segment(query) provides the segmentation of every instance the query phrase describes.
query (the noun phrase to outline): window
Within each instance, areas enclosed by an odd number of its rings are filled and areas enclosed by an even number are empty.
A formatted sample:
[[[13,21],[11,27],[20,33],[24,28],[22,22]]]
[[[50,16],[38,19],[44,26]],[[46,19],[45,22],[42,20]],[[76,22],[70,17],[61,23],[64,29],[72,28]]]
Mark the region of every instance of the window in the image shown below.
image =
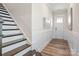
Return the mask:
[[[63,18],[62,17],[58,17],[57,19],[57,23],[63,23]]]

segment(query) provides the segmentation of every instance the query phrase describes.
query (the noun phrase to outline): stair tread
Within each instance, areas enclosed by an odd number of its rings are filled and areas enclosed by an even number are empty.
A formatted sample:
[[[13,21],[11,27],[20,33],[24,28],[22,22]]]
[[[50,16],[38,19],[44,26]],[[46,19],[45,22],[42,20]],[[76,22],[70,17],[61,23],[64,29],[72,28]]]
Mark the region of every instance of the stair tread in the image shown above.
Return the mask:
[[[0,12],[0,14],[6,15],[9,16],[11,14],[5,13]]]
[[[2,42],[2,47],[5,47],[10,45],[15,44],[19,42],[21,42],[27,40],[25,38],[21,38],[21,39],[14,40],[9,42],[3,43]]]
[[[32,45],[26,44],[25,44],[21,46],[16,48],[17,49],[14,49],[3,54],[1,55],[6,56],[12,56],[16,54],[25,49],[31,46]]]
[[[23,33],[19,33],[17,34],[13,34],[7,35],[3,35],[2,38],[10,37],[19,35],[23,35]]]
[[[15,21],[11,20],[1,19],[4,21],[13,22]]]
[[[25,54],[22,56],[33,56],[36,52],[36,50],[31,50],[29,51]]]
[[[2,4],[0,2],[0,9],[2,9],[6,10]]]
[[[0,8],[0,10],[7,10],[4,8]]]
[[[5,9],[3,5],[2,4],[1,2],[0,4],[0,9]]]
[[[8,16],[6,16],[0,15],[0,17],[3,17],[12,19],[12,17]]]
[[[15,29],[2,29],[2,31],[10,31],[15,30],[19,30],[19,28]]]
[[[9,16],[10,15],[6,15],[10,13],[7,12],[4,12],[0,11],[1,14]]]
[[[0,10],[1,12],[5,12],[8,13],[7,10],[6,10],[2,8],[2,10]],[[1,8],[0,7],[0,9],[1,9]]]
[[[16,24],[3,24],[1,25],[10,26],[16,26]]]

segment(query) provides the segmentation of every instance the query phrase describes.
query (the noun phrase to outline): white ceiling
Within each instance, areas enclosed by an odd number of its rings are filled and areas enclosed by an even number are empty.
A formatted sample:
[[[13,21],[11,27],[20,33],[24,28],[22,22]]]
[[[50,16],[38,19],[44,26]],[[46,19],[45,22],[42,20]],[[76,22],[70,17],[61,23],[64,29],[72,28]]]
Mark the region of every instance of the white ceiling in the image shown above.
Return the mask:
[[[69,3],[49,3],[47,4],[48,6],[51,10],[55,10],[66,9],[69,7]]]

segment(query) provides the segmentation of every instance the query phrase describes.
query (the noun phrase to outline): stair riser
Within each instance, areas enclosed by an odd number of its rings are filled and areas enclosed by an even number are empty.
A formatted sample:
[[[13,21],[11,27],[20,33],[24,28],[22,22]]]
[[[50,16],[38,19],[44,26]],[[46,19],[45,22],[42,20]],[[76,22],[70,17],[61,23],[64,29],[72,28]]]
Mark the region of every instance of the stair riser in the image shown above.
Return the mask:
[[[21,31],[20,30],[16,30],[14,31],[2,31],[3,36],[4,35],[8,35],[13,34],[21,33]]]
[[[15,26],[2,26],[2,29],[17,29],[19,27]]]
[[[15,24],[15,22],[10,22],[4,21],[3,24]]]
[[[7,13],[8,14],[0,12],[0,15],[9,16],[9,14]]]
[[[8,20],[12,20],[14,19],[6,18],[2,17],[2,19]]]
[[[25,38],[21,38],[19,39],[8,42],[4,43],[2,43],[2,47],[6,47],[17,43],[27,40]]]

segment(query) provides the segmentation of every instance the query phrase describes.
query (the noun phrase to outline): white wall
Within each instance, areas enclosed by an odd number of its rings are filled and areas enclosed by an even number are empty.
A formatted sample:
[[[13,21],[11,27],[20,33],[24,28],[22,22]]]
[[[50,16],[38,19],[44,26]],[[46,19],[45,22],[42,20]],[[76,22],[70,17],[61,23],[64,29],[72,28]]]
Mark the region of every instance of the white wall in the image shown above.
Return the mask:
[[[32,7],[30,3],[22,3],[24,4],[20,3],[19,4],[15,3],[5,3],[4,5],[9,11],[13,17],[13,18],[21,30],[24,34],[25,36],[29,41],[29,42],[33,41],[31,39],[31,7]]]
[[[72,34],[73,34],[72,38],[75,38],[73,40],[73,44],[74,44],[73,48],[76,52],[77,55],[79,55],[79,4],[74,4],[72,5],[73,11],[73,29]]]
[[[49,9],[46,4],[41,4],[37,3],[39,4],[32,4],[32,48],[37,50],[40,51],[44,48],[45,48],[45,47],[49,42],[52,38],[53,37],[53,33],[52,28],[50,29],[44,29],[43,26],[43,17],[46,17],[50,19],[52,18],[52,13]]]
[[[72,19],[73,21],[73,30],[71,31],[67,28],[65,32],[65,39],[67,39],[69,43],[72,54],[73,55],[79,55],[79,4],[71,4],[69,8],[73,7],[71,8],[73,8],[73,13],[72,11],[73,15],[72,13],[73,17]],[[69,10],[69,9],[68,8],[68,10]]]
[[[78,32],[79,34],[79,4],[75,4],[71,7],[73,8],[73,31]]]

